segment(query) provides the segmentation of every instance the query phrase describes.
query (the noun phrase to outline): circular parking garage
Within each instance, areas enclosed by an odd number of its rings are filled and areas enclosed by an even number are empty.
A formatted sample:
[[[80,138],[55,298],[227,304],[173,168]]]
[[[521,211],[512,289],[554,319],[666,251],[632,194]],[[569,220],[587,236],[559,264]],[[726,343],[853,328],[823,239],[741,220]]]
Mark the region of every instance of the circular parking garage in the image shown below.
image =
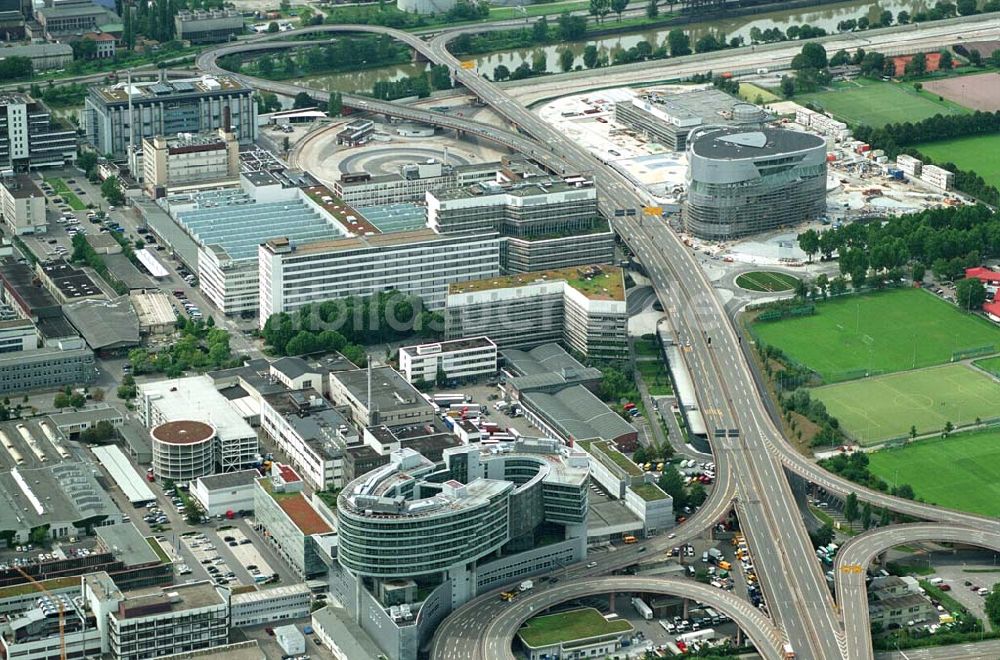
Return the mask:
[[[154,472],[157,477],[183,483],[201,476],[212,474],[214,470],[214,441],[216,434],[214,427],[207,423],[191,420],[181,420],[162,423],[151,430],[153,463]]]

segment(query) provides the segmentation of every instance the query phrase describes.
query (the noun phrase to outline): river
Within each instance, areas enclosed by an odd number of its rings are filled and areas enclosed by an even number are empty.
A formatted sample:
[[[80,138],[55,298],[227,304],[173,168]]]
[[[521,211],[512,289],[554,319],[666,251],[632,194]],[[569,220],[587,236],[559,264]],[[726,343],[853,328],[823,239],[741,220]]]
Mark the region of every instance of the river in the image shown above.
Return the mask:
[[[748,44],[750,30],[755,27],[763,30],[774,27],[784,30],[793,25],[807,24],[834,32],[841,21],[865,17],[874,22],[883,11],[891,11],[894,16],[903,9],[911,13],[933,7],[933,0],[852,0],[847,2],[794,10],[784,10],[697,23],[684,27],[693,43],[707,32],[724,33],[727,40],[741,35]],[[616,35],[587,41],[571,42],[472,56],[478,70],[491,77],[495,67],[502,64],[512,71],[525,61],[530,65],[537,53],[545,53],[548,72],[559,72],[559,53],[568,47],[576,56],[575,65],[582,66],[582,54],[587,45],[596,45],[600,51],[610,54],[619,49],[627,49],[644,40],[650,42],[655,48],[664,43],[671,28],[661,28]],[[375,82],[381,80],[393,81],[424,72],[429,64],[423,62],[380,67],[363,70],[305,78],[310,85],[322,89],[353,93],[370,93]],[[611,28],[615,21],[612,14],[605,23]]]

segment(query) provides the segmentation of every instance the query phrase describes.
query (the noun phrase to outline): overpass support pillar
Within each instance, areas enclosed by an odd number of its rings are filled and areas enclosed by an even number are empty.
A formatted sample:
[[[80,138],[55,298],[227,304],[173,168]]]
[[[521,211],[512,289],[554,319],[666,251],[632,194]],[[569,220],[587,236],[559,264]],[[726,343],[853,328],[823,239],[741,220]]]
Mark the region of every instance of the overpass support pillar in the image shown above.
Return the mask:
[[[682,615],[682,619],[688,619],[690,602],[688,598],[684,598],[682,602],[682,608],[683,610]]]
[[[883,551],[875,558],[875,562],[879,565],[884,566],[886,562],[887,556],[887,551]]]
[[[613,613],[616,612],[616,594],[613,592],[609,594],[609,612]]]
[[[736,647],[741,647],[743,644],[743,632],[741,628],[737,627],[736,632],[735,641],[736,639]]]

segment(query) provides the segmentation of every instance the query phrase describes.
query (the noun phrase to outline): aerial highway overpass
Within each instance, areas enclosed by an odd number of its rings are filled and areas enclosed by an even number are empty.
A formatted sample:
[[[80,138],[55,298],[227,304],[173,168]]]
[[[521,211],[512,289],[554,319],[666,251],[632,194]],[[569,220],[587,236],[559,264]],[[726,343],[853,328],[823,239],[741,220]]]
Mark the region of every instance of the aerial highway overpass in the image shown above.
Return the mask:
[[[843,545],[839,550],[834,567],[836,595],[844,619],[849,658],[858,660],[872,658],[873,654],[866,583],[865,579],[869,565],[881,553],[899,545],[927,542],[947,542],[987,548],[1000,553],[1000,533],[965,526],[934,523],[914,523],[889,526],[855,536]]]
[[[687,579],[613,576],[563,580],[556,584],[543,583],[509,603],[500,601],[496,591],[483,595],[442,623],[432,656],[438,660],[513,660],[511,641],[523,623],[536,614],[564,602],[589,596],[612,593],[647,593],[677,596],[702,603],[721,612],[735,621],[749,638],[762,656],[769,659],[781,657],[782,636],[770,620],[748,602],[722,590]]]

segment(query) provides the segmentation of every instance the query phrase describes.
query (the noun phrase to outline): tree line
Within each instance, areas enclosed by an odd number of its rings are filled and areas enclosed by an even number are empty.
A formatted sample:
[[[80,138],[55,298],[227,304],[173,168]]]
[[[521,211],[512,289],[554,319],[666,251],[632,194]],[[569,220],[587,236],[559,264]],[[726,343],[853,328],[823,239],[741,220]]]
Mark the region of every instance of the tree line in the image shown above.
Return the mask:
[[[934,208],[890,218],[876,218],[869,222],[858,221],[822,231],[809,230],[799,235],[799,246],[811,257],[817,253],[830,260],[836,252],[839,257],[841,273],[850,277],[856,289],[871,278],[890,272],[900,275],[908,265],[914,281],[921,281],[928,265],[939,279],[956,279],[968,268],[980,265],[984,260],[1000,257],[1000,217],[984,205],[963,205],[956,207]]]
[[[309,75],[351,70],[409,62],[411,54],[410,48],[386,35],[365,35],[367,36],[338,38],[325,45],[298,49],[293,53],[286,51],[277,56],[273,53],[244,60],[238,55],[230,55],[220,59],[220,65],[228,70],[238,73],[245,69],[249,72],[268,79],[280,80]]]
[[[439,314],[426,310],[420,298],[392,290],[365,297],[344,297],[306,305],[293,312],[274,314],[267,320],[261,334],[266,343],[276,355],[297,355],[321,352],[339,351],[356,364],[363,364],[365,352],[361,345],[411,339],[415,337],[439,338],[443,329],[443,321]]]

